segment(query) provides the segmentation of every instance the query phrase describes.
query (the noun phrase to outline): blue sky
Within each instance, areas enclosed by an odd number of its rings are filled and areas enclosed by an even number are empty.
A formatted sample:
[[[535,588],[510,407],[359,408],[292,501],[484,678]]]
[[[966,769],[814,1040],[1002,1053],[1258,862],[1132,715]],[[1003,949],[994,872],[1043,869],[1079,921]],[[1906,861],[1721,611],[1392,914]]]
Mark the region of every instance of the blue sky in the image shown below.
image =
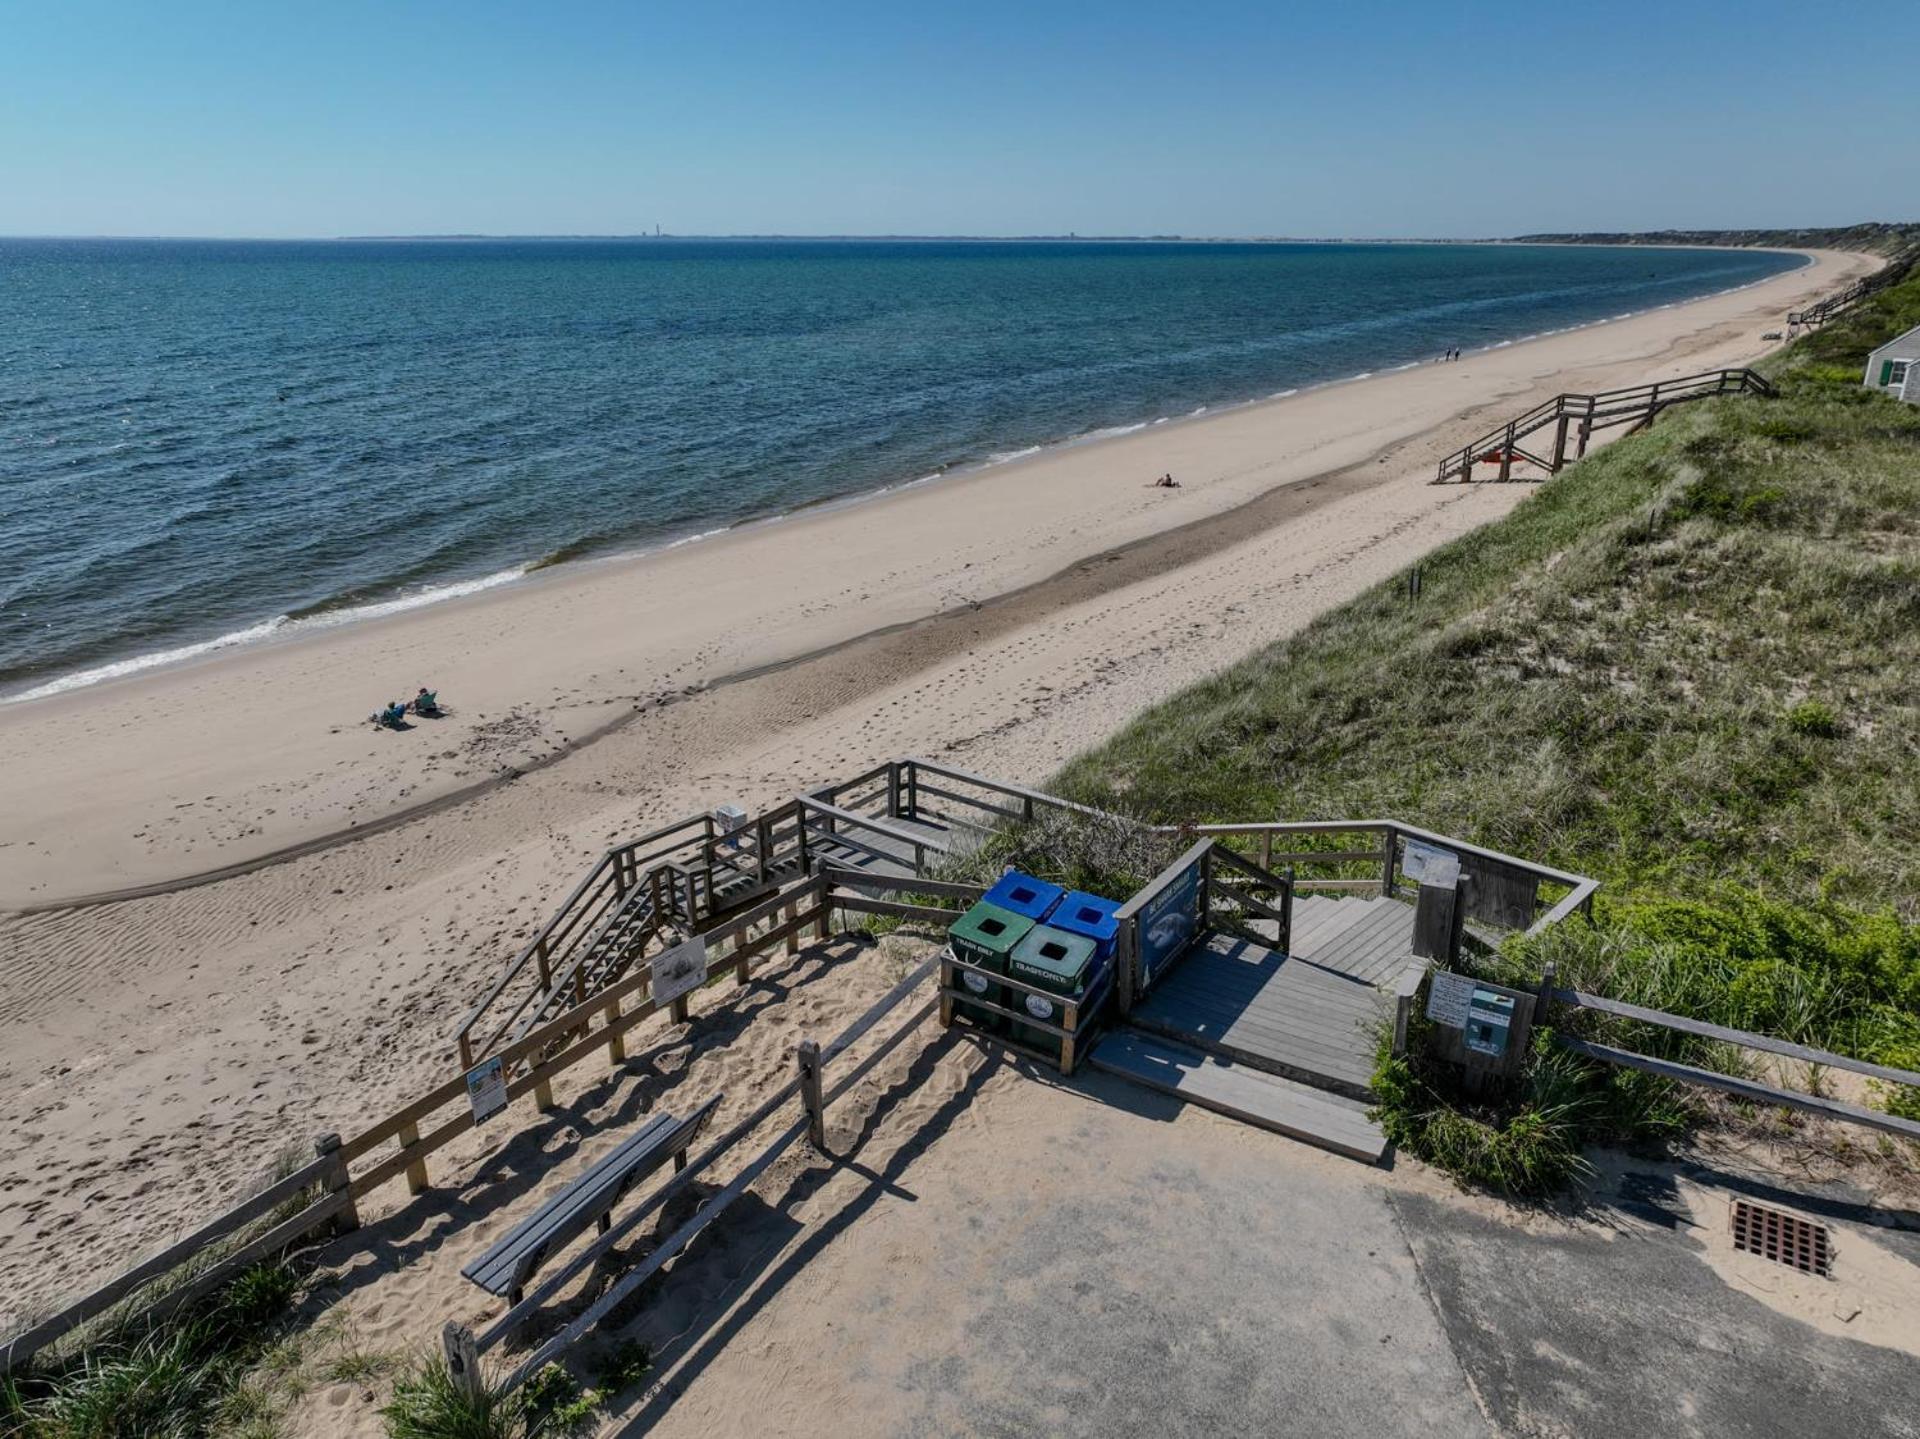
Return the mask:
[[[1920,217],[1920,3],[1615,1],[1599,5],[1395,3],[970,3],[962,5],[464,0],[461,4],[0,0],[0,234],[325,236],[376,233],[724,233],[1488,235],[1532,230],[1839,223]]]

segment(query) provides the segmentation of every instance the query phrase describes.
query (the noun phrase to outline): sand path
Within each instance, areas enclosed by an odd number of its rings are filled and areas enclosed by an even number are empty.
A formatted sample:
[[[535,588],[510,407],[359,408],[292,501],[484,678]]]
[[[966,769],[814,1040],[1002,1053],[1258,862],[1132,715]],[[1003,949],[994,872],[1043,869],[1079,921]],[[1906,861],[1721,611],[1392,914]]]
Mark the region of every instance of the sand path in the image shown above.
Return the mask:
[[[365,1120],[445,1072],[451,1028],[464,1006],[608,840],[730,798],[757,807],[898,753],[919,752],[1034,781],[1156,699],[1272,640],[1525,498],[1527,487],[1434,488],[1423,483],[1437,454],[1559,388],[1603,388],[1753,359],[1784,310],[1872,268],[1863,256],[1821,256],[1814,267],[1695,305],[1098,444],[629,564],[594,566],[493,596],[0,711],[9,800],[0,823],[0,903],[177,878],[327,833],[539,759],[617,720],[602,738],[433,816],[213,883],[104,906],[0,917],[0,1071],[16,1141],[0,1159],[0,1307],[26,1307],[105,1275],[218,1203],[281,1149]],[[330,727],[418,673],[424,656],[461,715],[399,736]],[[199,718],[260,692],[285,693],[287,721],[211,730]],[[1135,481],[1171,467],[1185,487],[1169,495]]]

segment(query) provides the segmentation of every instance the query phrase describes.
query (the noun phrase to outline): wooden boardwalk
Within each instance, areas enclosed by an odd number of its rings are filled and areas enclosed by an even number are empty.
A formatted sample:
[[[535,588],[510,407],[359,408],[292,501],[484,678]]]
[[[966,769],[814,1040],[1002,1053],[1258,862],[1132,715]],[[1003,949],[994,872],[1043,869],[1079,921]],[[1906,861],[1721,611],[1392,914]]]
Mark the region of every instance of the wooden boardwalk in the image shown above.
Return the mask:
[[[1245,940],[1215,933],[1187,954],[1133,1011],[1132,1022],[1138,1028],[1198,1046],[1243,1064],[1363,1100],[1369,1096],[1380,1025],[1391,1018],[1390,1001],[1370,983],[1301,958],[1291,958]]]
[[[912,844],[889,833],[843,823],[841,834],[829,835],[817,830],[809,830],[809,841],[813,854],[842,869],[856,870],[887,879],[904,879],[919,876]],[[895,817],[875,821],[893,831],[919,839],[926,853],[947,854],[966,849],[969,839],[945,824]]]
[[[1381,897],[1331,897],[1308,895],[1295,900],[1291,953],[1297,957],[1389,990],[1397,981],[1410,960],[1414,918],[1414,907],[1403,901]]]
[[[1240,1120],[1369,1163],[1377,1163],[1386,1150],[1386,1139],[1378,1125],[1368,1118],[1366,1103],[1243,1065],[1232,1064],[1143,1032],[1125,1030],[1101,1040],[1088,1061],[1093,1067]]]

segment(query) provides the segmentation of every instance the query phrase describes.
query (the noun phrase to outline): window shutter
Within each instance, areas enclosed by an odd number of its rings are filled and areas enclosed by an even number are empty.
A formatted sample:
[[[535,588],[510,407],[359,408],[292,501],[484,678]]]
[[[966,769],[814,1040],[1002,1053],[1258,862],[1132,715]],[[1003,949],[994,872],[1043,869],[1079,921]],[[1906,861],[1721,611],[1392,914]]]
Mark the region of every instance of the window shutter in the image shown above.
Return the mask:
[[[1893,362],[1889,360],[1883,362],[1878,383],[1880,387],[1887,387],[1891,382],[1893,366]]]

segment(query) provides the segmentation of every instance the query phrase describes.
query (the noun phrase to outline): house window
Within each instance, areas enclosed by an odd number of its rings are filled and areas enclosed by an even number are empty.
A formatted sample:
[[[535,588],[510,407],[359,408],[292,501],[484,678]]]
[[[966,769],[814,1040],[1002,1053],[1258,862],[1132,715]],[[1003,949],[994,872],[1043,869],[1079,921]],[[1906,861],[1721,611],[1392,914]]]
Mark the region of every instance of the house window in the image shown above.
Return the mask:
[[[1904,385],[1909,367],[1912,362],[1908,360],[1892,360],[1886,367],[1885,387],[1898,390]]]

